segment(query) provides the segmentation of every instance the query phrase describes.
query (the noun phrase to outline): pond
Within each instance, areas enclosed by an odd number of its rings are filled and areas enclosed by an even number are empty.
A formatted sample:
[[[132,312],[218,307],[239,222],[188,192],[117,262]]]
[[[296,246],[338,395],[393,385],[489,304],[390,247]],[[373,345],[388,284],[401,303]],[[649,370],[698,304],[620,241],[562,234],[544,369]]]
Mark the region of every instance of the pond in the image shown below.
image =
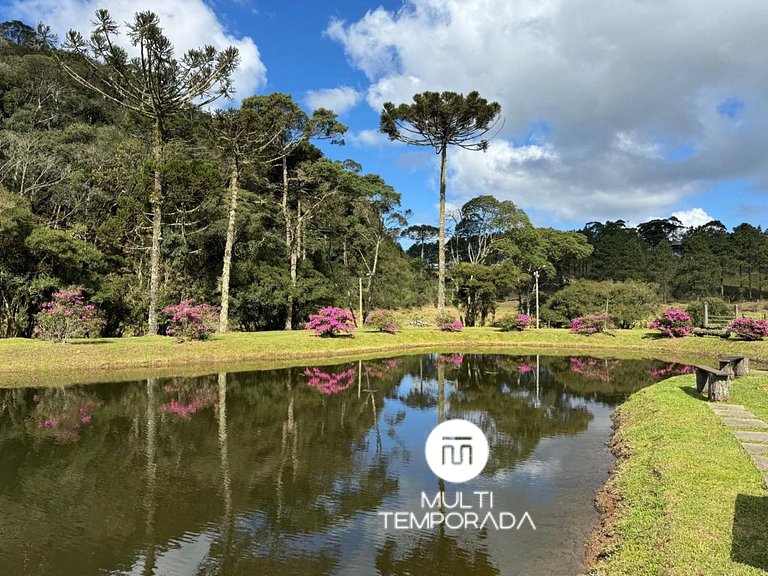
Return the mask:
[[[598,518],[592,501],[613,463],[605,444],[611,433],[610,412],[631,393],[666,376],[689,371],[687,366],[648,360],[619,360],[579,357],[431,354],[321,366],[58,388],[0,390],[0,574],[251,575],[571,575],[580,572],[584,542]],[[431,473],[424,456],[425,440],[438,422],[455,418],[470,420],[484,430],[491,452],[482,474],[464,484],[447,484]],[[484,525],[446,526],[446,522],[422,523],[423,514],[450,508],[459,491],[476,510],[478,493],[493,493],[492,520]],[[444,489],[446,501],[425,510],[424,494],[431,500]],[[396,526],[389,512],[417,520],[416,525]],[[503,510],[515,518],[512,529],[497,524]]]

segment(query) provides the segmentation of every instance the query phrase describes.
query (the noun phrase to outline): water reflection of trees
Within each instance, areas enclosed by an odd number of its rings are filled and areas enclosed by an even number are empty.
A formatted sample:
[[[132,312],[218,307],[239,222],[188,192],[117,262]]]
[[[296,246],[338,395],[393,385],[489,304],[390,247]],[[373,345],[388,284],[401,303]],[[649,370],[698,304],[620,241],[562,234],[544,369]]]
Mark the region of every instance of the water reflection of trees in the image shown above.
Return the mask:
[[[500,572],[493,563],[485,547],[477,542],[461,542],[458,536],[448,536],[442,527],[427,535],[421,535],[407,543],[400,539],[388,537],[376,554],[376,571],[383,576],[435,575],[444,576],[497,576]]]
[[[318,368],[331,376],[334,386],[311,386],[315,367],[46,390],[0,390],[0,573],[93,573],[106,570],[153,570],[168,549],[200,537],[209,548],[199,573],[254,574],[329,574],[341,563],[341,543],[328,536],[360,513],[375,514],[386,497],[398,490],[389,468],[397,453],[383,449],[382,437],[392,436],[395,444],[409,443],[399,430],[411,410],[436,412],[435,418],[468,417],[483,426],[495,447],[488,471],[512,467],[531,453],[543,436],[578,433],[592,418],[581,399],[614,403],[672,369],[661,363],[623,361],[618,363],[581,359],[591,370],[574,371],[570,358],[539,357],[514,357],[498,355],[405,356],[394,361],[368,361]],[[376,562],[382,574],[435,573],[434,565],[446,566],[444,573],[496,574],[485,552],[437,532],[409,541],[387,541],[377,552]],[[56,437],[50,419],[67,423],[76,433]]]

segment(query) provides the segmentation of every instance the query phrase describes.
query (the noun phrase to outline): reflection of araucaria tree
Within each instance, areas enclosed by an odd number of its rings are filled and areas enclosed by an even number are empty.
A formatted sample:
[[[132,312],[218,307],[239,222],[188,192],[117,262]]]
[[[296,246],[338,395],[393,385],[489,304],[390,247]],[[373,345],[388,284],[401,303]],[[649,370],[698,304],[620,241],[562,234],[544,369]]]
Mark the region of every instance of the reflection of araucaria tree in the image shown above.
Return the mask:
[[[482,138],[491,131],[499,119],[501,108],[497,102],[489,103],[474,91],[466,95],[450,92],[426,92],[414,95],[412,104],[401,104],[397,106],[390,102],[385,103],[380,120],[380,130],[392,140],[398,140],[409,144],[432,147],[441,158],[439,216],[438,257],[438,309],[442,314],[445,304],[445,215],[447,148],[452,145],[468,150],[487,150],[489,140]]]
[[[185,109],[207,105],[221,97],[229,97],[232,91],[231,77],[239,61],[238,51],[232,46],[220,52],[211,46],[189,50],[179,59],[175,58],[173,46],[163,34],[157,15],[151,12],[139,12],[127,27],[129,40],[137,52],[137,56],[130,58],[125,50],[115,43],[120,28],[107,10],[97,10],[93,29],[87,41],[80,32],[69,31],[64,47],[80,55],[89,66],[87,75],[74,66],[69,58],[57,56],[62,66],[76,81],[122,107],[147,119],[151,128],[154,183],[149,199],[152,211],[152,236],[150,266],[150,300],[148,318],[148,332],[156,335],[158,326],[158,301],[160,290],[160,275],[162,212],[164,195],[163,176],[164,148],[168,139],[168,124],[171,117]]]

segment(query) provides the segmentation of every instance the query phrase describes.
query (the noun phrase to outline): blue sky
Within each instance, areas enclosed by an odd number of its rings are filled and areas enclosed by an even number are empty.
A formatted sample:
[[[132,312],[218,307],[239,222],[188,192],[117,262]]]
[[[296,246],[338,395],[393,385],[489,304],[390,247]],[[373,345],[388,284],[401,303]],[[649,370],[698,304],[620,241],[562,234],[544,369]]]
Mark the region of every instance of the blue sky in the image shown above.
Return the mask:
[[[323,146],[329,157],[359,161],[366,172],[379,173],[402,193],[404,207],[413,210],[413,223],[437,221],[437,163],[432,151],[388,142],[376,130],[382,101],[407,101],[413,93],[425,90],[479,91],[484,97],[501,102],[506,124],[487,153],[450,153],[448,202],[456,207],[475,195],[490,193],[524,207],[536,225],[579,229],[586,221],[622,218],[632,223],[674,214],[691,224],[700,224],[713,217],[731,227],[745,220],[764,227],[768,215],[764,195],[768,186],[768,84],[763,55],[768,52],[768,3],[751,0],[658,0],[652,3],[618,3],[613,0],[465,0],[354,1],[188,0],[0,0],[0,18],[47,22],[60,34],[71,27],[87,31],[94,8],[106,7],[123,22],[137,9],[155,9],[176,47],[236,44],[244,57],[236,80],[240,98],[255,93],[288,92],[310,112],[313,105],[331,105],[350,128],[344,148]]]

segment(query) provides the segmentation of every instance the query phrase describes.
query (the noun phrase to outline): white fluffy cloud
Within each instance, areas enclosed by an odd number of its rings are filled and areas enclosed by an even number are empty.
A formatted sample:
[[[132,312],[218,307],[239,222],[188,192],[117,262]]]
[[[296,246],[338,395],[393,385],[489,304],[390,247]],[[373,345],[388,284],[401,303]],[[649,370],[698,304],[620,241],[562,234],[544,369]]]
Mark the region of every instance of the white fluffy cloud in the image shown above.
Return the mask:
[[[258,48],[250,37],[237,38],[228,32],[210,7],[202,0],[86,0],[12,0],[5,13],[32,24],[42,21],[50,26],[61,40],[69,29],[79,30],[85,37],[89,35],[95,11],[105,7],[118,23],[132,22],[135,12],[150,10],[158,14],[161,26],[173,44],[178,56],[189,49],[209,44],[218,49],[223,49],[231,45],[239,50],[241,62],[233,78],[236,91],[234,97],[238,100],[254,94],[266,84],[266,68],[261,60]],[[127,43],[123,27],[121,39]]]
[[[536,206],[568,219],[634,218],[660,213],[686,197],[727,179],[749,179],[758,190],[768,189],[768,167],[762,155],[768,147],[768,83],[763,56],[768,50],[768,39],[763,25],[768,19],[768,1],[755,0],[657,0],[653,2],[617,2],[613,0],[407,0],[397,12],[378,7],[356,22],[331,21],[326,33],[342,44],[350,63],[365,73],[370,82],[366,101],[378,111],[384,101],[407,102],[415,92],[427,90],[479,91],[484,97],[501,103],[506,126],[487,153],[457,153],[452,157],[454,195],[490,192],[516,199],[526,208]]]
[[[308,91],[306,97],[306,102],[312,109],[325,108],[331,110],[340,115],[351,109],[362,99],[362,95],[354,89],[350,87],[339,87],[327,89],[313,90]]]
[[[677,217],[685,227],[696,227],[701,226],[715,219],[711,216],[702,208],[695,208],[685,211],[677,211],[672,213],[672,216]]]

